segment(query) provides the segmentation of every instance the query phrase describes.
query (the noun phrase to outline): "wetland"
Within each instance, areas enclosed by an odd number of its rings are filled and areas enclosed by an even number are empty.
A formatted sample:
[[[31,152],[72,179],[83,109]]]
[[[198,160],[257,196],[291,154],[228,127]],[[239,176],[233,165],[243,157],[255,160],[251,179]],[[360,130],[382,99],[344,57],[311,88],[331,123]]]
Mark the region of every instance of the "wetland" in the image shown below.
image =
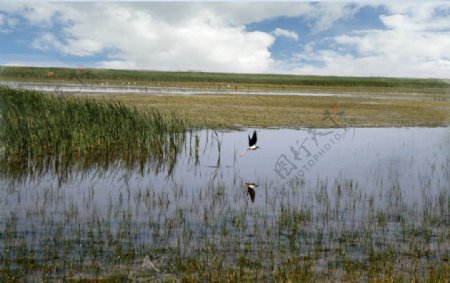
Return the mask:
[[[5,281],[114,280],[178,282],[219,281],[236,282],[259,281],[417,281],[446,282],[450,275],[450,137],[447,90],[391,96],[378,92],[366,97],[334,95],[330,96],[216,93],[187,95],[120,93],[87,94],[33,91],[3,86],[1,90],[0,239],[0,280]],[[247,151],[248,136],[257,130],[259,150]],[[252,193],[248,188],[248,183],[258,185]]]

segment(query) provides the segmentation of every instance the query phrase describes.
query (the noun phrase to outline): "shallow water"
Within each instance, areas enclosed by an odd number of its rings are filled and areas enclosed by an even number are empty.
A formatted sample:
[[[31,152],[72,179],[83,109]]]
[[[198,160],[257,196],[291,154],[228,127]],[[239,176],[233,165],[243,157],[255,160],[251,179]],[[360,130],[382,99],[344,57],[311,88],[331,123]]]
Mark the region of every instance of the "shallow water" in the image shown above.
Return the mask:
[[[188,196],[193,196],[208,183],[221,183],[227,187],[226,194],[231,195],[239,193],[230,188],[243,187],[247,181],[258,184],[273,183],[278,187],[287,186],[293,182],[302,183],[304,187],[314,187],[325,184],[328,189],[332,188],[336,182],[347,180],[352,182],[367,195],[378,194],[396,185],[401,189],[403,200],[409,203],[419,202],[425,187],[430,195],[450,188],[450,169],[449,128],[349,128],[347,129],[305,129],[301,130],[281,129],[258,129],[258,144],[261,148],[255,151],[247,151],[247,135],[252,133],[253,129],[243,131],[217,132],[206,130],[189,134],[184,148],[171,175],[165,170],[155,172],[151,163],[140,169],[124,169],[120,161],[105,170],[94,165],[88,170],[74,170],[69,173],[69,178],[62,183],[55,172],[48,172],[42,176],[33,175],[17,183],[9,177],[2,181],[3,186],[14,186],[14,191],[2,190],[1,201],[8,204],[2,208],[4,213],[18,205],[17,198],[21,199],[20,205],[27,205],[27,199],[39,193],[42,188],[56,188],[65,193],[65,197],[75,199],[91,189],[95,190],[95,197],[91,200],[102,202],[125,188],[133,190],[149,186],[163,190],[182,185]],[[266,195],[256,192],[255,204],[264,205]],[[195,156],[195,136],[199,136],[198,160]]]
[[[210,89],[191,87],[185,87],[173,86],[169,87],[147,86],[137,86],[132,84],[128,85],[128,84],[109,86],[107,84],[101,83],[94,85],[67,83],[69,84],[52,84],[36,83],[22,82],[7,81],[3,82],[0,82],[14,88],[21,88],[44,92],[51,92],[84,95],[124,94],[131,93],[145,95],[184,95],[219,94],[225,95],[229,94],[238,95],[284,95],[307,96],[332,96],[349,97],[353,95],[342,93],[338,94],[334,93],[316,92],[307,92],[289,91],[281,90],[277,91],[271,90],[266,91],[262,90],[253,90],[242,88],[238,89],[228,85],[221,86],[214,89]]]
[[[257,129],[259,150],[246,151],[248,136],[254,129],[242,131],[216,132],[210,130],[188,133],[184,147],[173,170],[169,172],[168,168],[156,171],[152,164],[126,169],[120,160],[106,167],[93,165],[84,170],[74,169],[63,179],[51,170],[41,175],[31,174],[18,180],[4,172],[0,185],[0,228],[2,232],[15,227],[27,248],[39,254],[48,243],[41,239],[52,239],[56,245],[68,245],[73,257],[82,262],[85,244],[72,246],[66,242],[90,243],[103,253],[105,264],[114,256],[105,251],[113,249],[97,239],[92,243],[89,235],[117,237],[136,253],[140,250],[177,248],[183,251],[195,251],[207,241],[214,242],[218,251],[233,253],[227,248],[239,239],[278,250],[280,243],[292,241],[301,248],[290,251],[303,254],[311,253],[317,239],[332,251],[344,245],[352,258],[360,259],[367,258],[367,252],[373,243],[406,251],[413,245],[424,245],[421,232],[406,236],[415,227],[427,227],[432,235],[426,248],[437,260],[449,252],[448,239],[450,184],[450,128],[349,128],[345,129]],[[245,183],[257,183],[254,200],[250,199]],[[0,245],[2,251],[15,242],[8,239]],[[55,234],[66,241],[56,243]],[[352,235],[351,244],[347,243],[347,235]],[[124,230],[131,236],[121,238]],[[200,142],[196,148],[196,136]],[[325,253],[322,259],[328,260]]]

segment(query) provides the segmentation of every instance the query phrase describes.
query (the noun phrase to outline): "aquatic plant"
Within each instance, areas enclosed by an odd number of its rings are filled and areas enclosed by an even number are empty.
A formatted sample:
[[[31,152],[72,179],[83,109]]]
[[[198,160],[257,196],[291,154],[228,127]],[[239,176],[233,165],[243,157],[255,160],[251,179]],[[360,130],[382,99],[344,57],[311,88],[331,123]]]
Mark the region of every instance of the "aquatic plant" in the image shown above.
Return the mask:
[[[240,186],[213,181],[196,188],[174,183],[171,187],[144,184],[116,192],[101,186],[80,188],[71,187],[23,186],[8,193],[5,199],[14,200],[0,224],[0,281],[100,280],[121,281],[132,276],[136,282],[145,277],[154,282],[170,276],[172,282],[177,280],[185,282],[212,281],[291,281],[295,282],[316,281],[383,281],[388,280],[445,282],[450,273],[448,262],[448,191],[441,191],[438,197],[424,199],[415,204],[406,202],[401,206],[385,205],[396,198],[390,191],[396,191],[393,185],[384,195],[369,194],[357,183],[339,176],[329,182],[322,180],[310,184],[292,183],[287,187],[270,178],[261,180],[259,193],[266,194],[266,207],[251,206],[246,193]],[[431,215],[426,215],[429,207],[438,207],[442,201],[443,210],[430,211]],[[266,209],[272,202],[275,209]],[[318,190],[321,197],[314,195]],[[67,205],[61,205],[63,199]]]
[[[100,101],[87,98],[76,98],[57,95],[51,95],[29,90],[16,89],[0,86],[0,110],[1,116],[0,139],[5,161],[20,167],[28,167],[32,164],[50,164],[55,168],[66,167],[76,161],[82,160],[85,164],[90,162],[107,164],[118,159],[124,161],[127,165],[142,164],[149,160],[161,164],[167,161],[174,162],[179,151],[180,144],[183,143],[187,125],[182,119],[174,114],[163,114],[155,109],[151,108],[144,110],[128,107],[121,103],[113,101]]]

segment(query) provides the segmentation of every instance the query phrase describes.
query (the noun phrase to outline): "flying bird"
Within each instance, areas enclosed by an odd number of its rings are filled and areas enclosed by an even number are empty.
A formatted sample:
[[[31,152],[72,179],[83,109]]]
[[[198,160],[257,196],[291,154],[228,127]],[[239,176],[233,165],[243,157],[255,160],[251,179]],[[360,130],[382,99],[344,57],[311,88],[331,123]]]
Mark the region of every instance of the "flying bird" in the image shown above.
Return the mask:
[[[240,153],[241,158],[247,151],[252,150],[256,150],[261,147],[256,145],[257,141],[257,136],[256,129],[253,133],[252,137],[251,138],[249,134],[248,137],[248,147],[246,151]]]
[[[247,194],[249,195],[252,202],[253,204],[255,197],[256,192],[255,189],[259,186],[255,183],[245,183],[246,188],[247,190]]]
[[[257,136],[256,129],[253,133],[252,137],[250,139],[250,134],[248,137],[249,145],[247,149],[248,150],[255,150],[259,148],[260,147],[256,145],[257,141]]]

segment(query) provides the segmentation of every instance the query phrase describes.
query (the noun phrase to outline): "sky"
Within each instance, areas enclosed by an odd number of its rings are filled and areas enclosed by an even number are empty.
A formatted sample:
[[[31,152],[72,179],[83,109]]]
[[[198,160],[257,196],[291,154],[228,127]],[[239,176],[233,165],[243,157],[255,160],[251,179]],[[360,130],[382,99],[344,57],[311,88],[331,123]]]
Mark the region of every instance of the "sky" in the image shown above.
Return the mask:
[[[0,1],[0,65],[82,67],[184,71],[259,73],[282,73],[308,75],[364,76],[440,78],[450,78],[450,1],[371,1],[345,2],[341,1],[313,2],[294,1],[196,2],[62,2]]]

